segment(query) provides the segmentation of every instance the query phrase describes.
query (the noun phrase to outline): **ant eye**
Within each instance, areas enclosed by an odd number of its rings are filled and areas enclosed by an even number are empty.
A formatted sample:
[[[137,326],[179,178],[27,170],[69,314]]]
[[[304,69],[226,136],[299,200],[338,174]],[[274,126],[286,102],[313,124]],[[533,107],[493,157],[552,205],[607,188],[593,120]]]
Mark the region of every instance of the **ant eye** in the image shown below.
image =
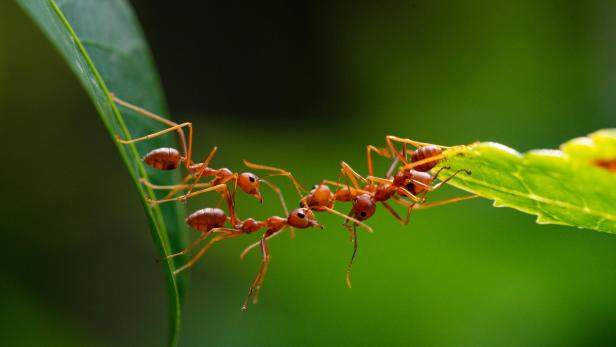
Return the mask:
[[[364,211],[363,211],[360,213],[361,217],[366,217],[367,215],[368,214]]]
[[[297,215],[298,217],[303,219],[305,216],[305,214],[301,212],[298,212]]]
[[[254,183],[256,180],[257,179],[253,176],[249,176],[249,178],[250,182]]]

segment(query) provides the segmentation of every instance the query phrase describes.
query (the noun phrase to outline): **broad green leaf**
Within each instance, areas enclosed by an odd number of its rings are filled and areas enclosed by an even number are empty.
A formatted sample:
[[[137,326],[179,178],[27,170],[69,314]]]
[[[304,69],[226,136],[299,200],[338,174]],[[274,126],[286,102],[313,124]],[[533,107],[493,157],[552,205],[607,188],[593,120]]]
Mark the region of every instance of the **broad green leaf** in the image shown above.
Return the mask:
[[[111,91],[123,99],[163,115],[166,111],[164,97],[152,59],[135,16],[125,0],[60,0],[56,2],[49,0],[17,0],[18,4],[31,16],[61,54],[89,95],[110,134],[114,139],[117,134],[124,138],[138,137],[162,129],[161,124],[129,112],[125,109],[119,110],[110,97]],[[161,257],[183,247],[186,243],[186,234],[182,216],[184,212],[179,203],[150,208],[143,198],[147,196],[154,198],[153,192],[140,184],[138,180],[142,176],[158,183],[170,183],[179,181],[178,173],[158,173],[145,170],[139,155],[153,148],[176,146],[174,136],[166,136],[128,146],[115,143],[116,147],[132,178],[143,203],[151,225],[151,234]],[[166,262],[160,265],[164,270],[168,285],[170,337],[170,345],[177,344],[180,316],[180,306],[186,279],[181,276],[178,281],[172,274],[175,264]],[[95,170],[106,170],[102,162]]]
[[[470,169],[473,175],[460,174],[450,181],[452,185],[492,200],[497,207],[509,207],[537,216],[537,222],[541,224],[562,224],[612,233],[616,233],[616,169],[613,165],[616,160],[616,129],[597,131],[589,136],[574,139],[562,145],[560,150],[533,150],[523,155],[512,149],[500,144],[487,142],[464,146],[454,147],[445,151],[446,159],[439,165],[452,167],[444,172],[443,179],[458,169]]]

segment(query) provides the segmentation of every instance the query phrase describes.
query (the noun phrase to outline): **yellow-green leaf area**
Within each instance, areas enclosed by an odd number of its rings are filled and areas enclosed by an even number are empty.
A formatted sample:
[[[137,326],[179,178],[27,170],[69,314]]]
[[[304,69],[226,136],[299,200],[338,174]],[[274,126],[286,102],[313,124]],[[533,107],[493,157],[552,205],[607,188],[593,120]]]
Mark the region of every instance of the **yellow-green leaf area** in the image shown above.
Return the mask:
[[[599,130],[586,137],[576,138],[562,145],[560,150],[534,150],[524,154],[501,144],[490,142],[484,142],[471,145],[454,147],[445,151],[445,159],[438,165],[451,167],[442,174],[444,178],[459,169],[471,169],[472,175],[459,175],[450,181],[452,185],[492,200],[497,207],[509,207],[537,216],[537,222],[541,224],[560,224],[612,233],[616,233],[616,172],[604,166],[597,164],[597,160],[609,161],[616,160],[616,129]]]

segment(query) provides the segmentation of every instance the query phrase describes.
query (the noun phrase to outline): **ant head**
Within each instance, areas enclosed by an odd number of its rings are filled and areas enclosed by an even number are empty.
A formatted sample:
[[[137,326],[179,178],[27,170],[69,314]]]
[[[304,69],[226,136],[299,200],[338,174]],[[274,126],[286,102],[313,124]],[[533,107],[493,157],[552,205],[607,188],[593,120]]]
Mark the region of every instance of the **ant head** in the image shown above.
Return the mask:
[[[376,205],[369,194],[363,194],[356,197],[353,201],[353,212],[355,217],[359,220],[365,220],[371,217],[375,213]]]
[[[318,223],[314,218],[314,213],[310,209],[306,208],[297,208],[291,212],[287,219],[288,224],[293,227],[297,228],[318,227],[323,229],[323,226]]]
[[[242,190],[248,194],[253,196],[257,198],[261,204],[262,198],[259,188],[259,183],[260,179],[252,173],[248,172],[244,172],[238,176],[237,183],[241,190]]]

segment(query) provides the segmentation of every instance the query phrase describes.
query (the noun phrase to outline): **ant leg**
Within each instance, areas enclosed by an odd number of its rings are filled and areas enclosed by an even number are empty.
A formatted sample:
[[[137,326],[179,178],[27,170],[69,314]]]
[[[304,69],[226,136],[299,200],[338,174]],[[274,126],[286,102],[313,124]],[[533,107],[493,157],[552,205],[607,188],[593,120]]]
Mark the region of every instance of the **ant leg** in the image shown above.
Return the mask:
[[[235,226],[239,223],[239,220],[236,215],[235,208],[235,196],[230,194],[229,190],[226,184],[223,184],[224,187],[222,196],[220,197],[222,198],[226,201],[228,210],[230,215],[230,219],[231,223]]]
[[[386,178],[388,179],[393,177],[393,173],[395,168],[399,163],[400,162],[400,158],[392,153],[392,157],[393,155],[395,157],[386,174]],[[408,154],[407,143],[403,144],[403,148],[402,153],[406,161],[408,161]]]
[[[372,183],[377,183],[388,184],[392,184],[392,181],[385,179],[373,176],[368,176],[366,179]]]
[[[276,233],[269,234],[269,236],[266,232],[265,242],[265,246],[267,250],[268,254],[267,255],[267,262],[264,267],[259,281],[255,289],[255,293],[254,294],[252,303],[257,304],[259,299],[260,289],[261,291],[262,287],[266,272],[267,272],[270,260],[269,249],[267,245],[267,241]]]
[[[208,169],[208,165],[211,160],[217,151],[218,147],[214,146],[209,154],[204,161],[200,164],[199,165],[201,166],[192,184],[189,188],[187,194],[190,194],[195,185],[196,185],[201,178],[206,169]]]
[[[223,232],[226,234],[215,237],[211,240],[191,259],[184,265],[173,272],[173,275],[176,276],[181,272],[189,268],[195,264],[214,244],[221,240],[238,236],[243,234],[234,229],[224,228],[215,228],[209,231],[212,233],[215,232]]]
[[[386,137],[386,141],[389,148],[393,155],[401,161],[404,165],[408,164],[406,157],[406,154],[404,155],[398,151],[398,150],[393,142],[394,141],[399,138],[390,135]]]
[[[191,175],[187,175],[182,181],[182,184],[170,185],[157,185],[150,182],[144,178],[141,178],[140,181],[141,183],[150,188],[156,190],[170,190],[161,200],[166,200],[172,198],[178,192],[182,190],[190,188],[192,185],[187,183],[195,176]],[[202,183],[194,184],[193,188],[207,188],[212,186],[211,182],[206,183]]]
[[[281,191],[277,186],[270,182],[263,179],[259,180],[264,183],[270,187],[278,196],[282,206],[285,216],[289,216],[289,213],[286,202],[283,195]],[[294,228],[290,226],[290,232],[291,238],[295,238],[295,228]]]
[[[215,190],[219,192],[223,192],[227,190],[227,188],[225,184],[218,184],[220,185],[213,186],[184,195],[177,197],[176,197],[165,199],[156,200],[146,199],[149,202],[153,204],[158,204],[166,202],[177,201],[184,201],[191,197],[206,193],[206,192],[213,191]]]
[[[470,170],[463,169],[456,171],[456,172],[446,179],[433,186],[428,185],[424,183],[414,179],[411,179],[411,182],[427,191],[433,191],[439,188],[456,176],[459,172],[464,172],[470,175],[471,174]],[[437,173],[435,177],[434,176],[435,180],[438,175],[444,168],[442,168],[437,171]]]
[[[369,184],[368,180],[362,176],[350,167],[347,163],[343,161],[341,164],[344,176],[348,177],[352,182],[355,187],[355,188],[359,189],[360,188],[358,183],[356,179],[357,178],[363,182],[364,183]]]
[[[351,272],[354,259],[356,255],[358,246],[358,242],[356,225],[354,223],[353,228],[353,239],[352,237],[353,245],[353,251],[352,256],[348,264],[346,275],[346,283],[348,288],[352,288],[352,285],[350,277]]]
[[[169,193],[162,198],[166,199],[173,197],[177,192],[178,192],[182,190],[182,189],[177,188],[179,189],[173,189],[168,192]],[[188,174],[190,175],[185,176],[183,180],[182,181],[183,184],[188,184],[193,177],[192,174]]]
[[[468,200],[479,197],[479,195],[475,194],[471,194],[473,195],[469,195],[460,197],[456,197],[444,200],[428,203],[420,204],[416,206],[415,207],[415,208],[420,209],[424,209],[437,206]]]
[[[425,198],[421,197],[421,198],[416,196],[403,187],[399,187],[397,191],[398,193],[403,195],[407,197],[416,202],[421,202],[425,201]]]
[[[328,212],[336,215],[341,217],[347,221],[345,222],[350,222],[356,224],[365,229],[370,233],[373,233],[373,229],[371,227],[364,223],[348,215],[342,213],[336,210],[326,207],[322,207],[324,210]]]
[[[432,187],[432,190],[436,190],[437,189],[455,177],[458,173],[463,172],[467,174],[467,175],[471,175],[471,170],[461,169],[454,173],[449,177]]]
[[[422,199],[416,196],[403,187],[398,187],[398,192],[404,195],[414,201],[418,202],[422,201]],[[376,177],[368,177],[367,179],[372,182],[374,182],[386,184],[391,184],[392,182],[388,180]]]
[[[240,259],[243,260],[246,255],[253,249],[261,245],[261,240],[257,241],[245,248],[240,255]],[[268,235],[267,237],[267,241],[268,240],[280,234],[285,229],[282,229],[278,231]]]
[[[281,169],[264,165],[252,163],[244,159],[244,165],[250,168],[269,171],[275,172],[275,174],[271,174],[263,177],[281,176],[285,176],[289,178],[293,183],[300,197],[301,198],[306,190],[294,177],[291,172]]]
[[[178,256],[185,255],[187,254],[193,249],[201,242],[206,239],[209,234],[209,232],[204,232],[206,233],[202,233],[202,235],[194,241],[187,247],[183,250],[177,253],[166,256],[164,259],[168,260],[174,258]]]
[[[171,127],[178,125],[178,124],[172,121],[157,115],[152,112],[148,111],[143,108],[137,106],[120,99],[110,92],[110,94],[114,102],[118,104],[142,115],[155,120]],[[184,132],[180,129],[177,130],[185,154],[190,152],[187,146]],[[192,138],[191,141],[190,147],[192,144]]]
[[[288,216],[289,214],[285,199],[280,189],[280,188],[268,181],[261,179],[261,183],[262,182],[269,186],[279,197],[284,213]]]
[[[366,148],[367,156],[368,171],[370,176],[374,176],[373,167],[372,154],[373,152],[379,155],[380,156],[387,158],[391,158],[391,154],[388,150],[388,148],[378,148],[372,145],[368,145]]]
[[[329,180],[325,180],[321,181],[321,184],[329,184],[335,186],[339,188],[346,188],[349,186],[346,184],[344,184],[337,182]],[[371,192],[365,191],[367,190],[351,188],[352,191],[359,193],[365,194],[369,194]]]
[[[155,190],[170,190],[174,192],[176,192],[185,189],[187,189],[191,186],[188,184],[166,185],[157,185],[150,182],[146,179],[141,177],[140,182],[144,185]],[[195,188],[203,188],[212,187],[211,183],[201,183],[195,185]]]
[[[397,136],[388,135],[386,137],[386,141],[389,147],[395,155],[399,157],[405,165],[409,163],[406,159],[406,155],[403,156],[396,148],[394,142],[405,144],[409,144],[415,147],[415,148],[419,148],[427,146],[432,144],[420,142],[408,139],[396,137]],[[443,149],[449,148],[450,147],[437,145],[439,147]]]
[[[405,163],[405,165],[401,167],[400,167],[399,171],[407,171],[415,168],[416,167],[424,164],[433,162],[438,161],[445,158],[444,154],[440,154],[438,155],[432,156],[415,162],[409,163]]]
[[[260,290],[260,283],[262,283],[262,279],[265,274],[268,265],[270,261],[270,256],[269,249],[267,245],[266,238],[267,232],[261,239],[260,243],[262,252],[262,260],[257,274],[250,287],[249,292],[245,301],[241,309],[242,311],[246,311],[248,302],[251,296]]]
[[[426,143],[413,140],[406,138],[402,138],[395,136],[391,135],[387,135],[389,136],[386,136],[386,142],[391,143],[395,142],[405,144],[409,144],[415,147],[415,148],[419,148],[431,145],[435,145],[434,144]],[[437,146],[444,149],[449,148],[448,146],[436,145]]]
[[[406,217],[402,220],[399,219],[400,222],[405,225],[409,223],[411,212],[414,208],[418,208],[419,205],[415,202],[411,203],[396,196],[392,196],[392,200],[406,207],[407,209]],[[426,195],[422,195],[422,199],[424,196]]]
[[[408,217],[407,219],[403,219],[393,208],[393,207],[386,202],[385,201],[381,201],[381,202],[386,209],[402,224],[408,224]]]
[[[400,159],[396,156],[389,168],[386,174],[386,178],[388,179],[393,177],[393,172],[400,161]]]

